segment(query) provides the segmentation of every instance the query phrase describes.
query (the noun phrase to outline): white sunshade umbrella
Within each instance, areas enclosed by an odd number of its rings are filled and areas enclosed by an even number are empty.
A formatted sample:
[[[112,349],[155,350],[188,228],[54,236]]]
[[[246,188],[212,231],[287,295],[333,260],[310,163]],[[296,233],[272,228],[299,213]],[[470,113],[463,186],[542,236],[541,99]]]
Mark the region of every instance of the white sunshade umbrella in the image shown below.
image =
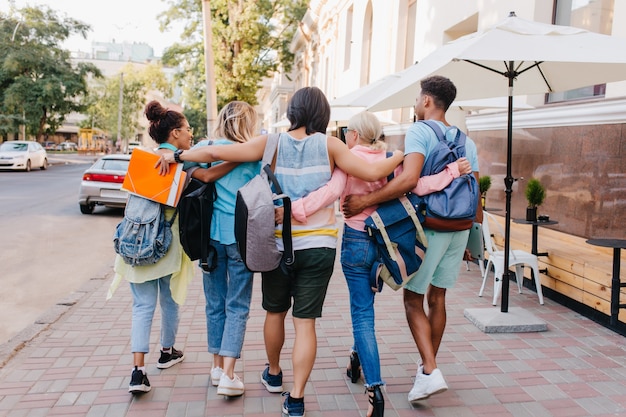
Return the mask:
[[[403,76],[410,68],[399,72],[385,76],[351,92],[330,102],[331,106],[346,107],[359,107],[364,108],[368,106],[375,98],[385,94],[390,87],[400,80]]]
[[[335,105],[331,105],[331,112],[330,119],[329,123],[347,123],[351,117],[360,112],[364,111],[366,109],[363,107],[339,106]],[[283,118],[283,119],[271,125],[272,128],[290,127],[291,124],[287,118]],[[396,124],[396,122],[390,119],[377,115],[376,115],[382,125]]]
[[[420,90],[420,80],[431,75],[440,75],[450,78],[458,88],[457,100],[465,100],[492,97],[508,96],[507,156],[505,244],[505,266],[509,261],[510,239],[510,207],[513,179],[511,172],[513,95],[526,95],[568,90],[603,83],[626,80],[626,39],[594,33],[578,28],[540,23],[522,19],[511,13],[508,18],[491,27],[448,43],[426,56],[423,60],[404,71],[401,77],[387,89],[385,93],[372,98],[365,106],[371,111],[377,111],[412,106]],[[503,279],[501,312],[508,312],[509,276]]]

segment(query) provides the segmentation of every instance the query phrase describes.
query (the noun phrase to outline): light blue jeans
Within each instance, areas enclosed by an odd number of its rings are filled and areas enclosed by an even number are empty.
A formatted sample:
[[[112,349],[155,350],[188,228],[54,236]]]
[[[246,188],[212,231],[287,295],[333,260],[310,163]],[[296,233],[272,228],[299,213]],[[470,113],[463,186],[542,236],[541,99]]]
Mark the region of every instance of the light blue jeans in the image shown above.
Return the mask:
[[[224,245],[211,239],[211,243],[217,250],[217,268],[211,272],[203,272],[203,283],[206,302],[207,340],[209,353],[227,357],[239,358],[242,349],[251,300],[253,284],[253,273],[247,269],[238,251],[237,244]]]
[[[372,276],[371,272],[373,264],[379,257],[378,249],[365,232],[355,230],[344,224],[344,229],[341,252],[341,263],[343,272],[346,279],[349,291],[354,344],[353,348],[358,354],[364,376],[366,388],[385,384],[381,377],[379,352],[376,339],[374,303],[375,295],[371,288],[377,286],[376,278]]]
[[[161,309],[161,334],[160,336],[161,346],[167,348],[174,346],[179,323],[179,305],[173,300],[170,289],[170,284],[171,274],[164,277],[142,283],[129,283],[133,297],[131,337],[131,353],[139,352],[148,353],[149,349],[151,328],[158,298]]]

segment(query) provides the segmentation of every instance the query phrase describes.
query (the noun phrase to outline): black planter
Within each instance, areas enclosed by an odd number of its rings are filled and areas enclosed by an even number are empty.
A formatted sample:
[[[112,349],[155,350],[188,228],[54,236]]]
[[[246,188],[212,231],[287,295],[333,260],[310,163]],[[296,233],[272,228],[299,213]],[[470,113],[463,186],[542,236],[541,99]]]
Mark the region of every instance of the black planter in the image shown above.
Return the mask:
[[[527,207],[526,212],[526,221],[530,221],[535,222],[537,219],[537,207]]]

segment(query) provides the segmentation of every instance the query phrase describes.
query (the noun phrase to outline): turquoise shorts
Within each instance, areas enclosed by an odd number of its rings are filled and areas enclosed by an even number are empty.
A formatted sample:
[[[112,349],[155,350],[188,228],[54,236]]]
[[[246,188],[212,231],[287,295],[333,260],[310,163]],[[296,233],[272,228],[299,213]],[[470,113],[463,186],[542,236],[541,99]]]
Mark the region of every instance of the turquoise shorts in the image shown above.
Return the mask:
[[[457,281],[464,252],[467,245],[469,234],[469,230],[454,232],[438,232],[431,229],[424,229],[427,238],[428,244],[425,257],[421,266],[416,275],[403,288],[419,294],[425,294],[430,284],[439,288],[449,289],[453,287]]]

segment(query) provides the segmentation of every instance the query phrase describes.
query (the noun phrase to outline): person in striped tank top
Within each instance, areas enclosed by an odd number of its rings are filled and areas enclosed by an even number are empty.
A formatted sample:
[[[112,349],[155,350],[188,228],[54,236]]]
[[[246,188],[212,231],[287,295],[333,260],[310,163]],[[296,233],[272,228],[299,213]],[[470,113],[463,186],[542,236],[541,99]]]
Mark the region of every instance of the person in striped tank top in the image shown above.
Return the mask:
[[[291,308],[296,336],[292,351],[293,386],[285,396],[281,411],[290,416],[304,416],[304,396],[305,386],[315,362],[317,347],[315,324],[317,318],[321,317],[323,304],[334,265],[338,230],[333,203],[307,216],[307,224],[293,223],[292,230],[295,259],[291,274],[285,275],[280,269],[262,274],[263,307],[266,311],[264,335],[268,364],[261,374],[261,381],[269,392],[278,393],[283,392],[280,358],[285,339],[285,319]],[[325,134],[330,118],[330,106],[323,92],[318,87],[305,87],[295,92],[288,105],[287,114],[290,125],[288,132],[281,134],[272,167],[285,193],[294,201],[319,188],[329,181],[336,165],[348,174],[366,181],[376,181],[389,175],[403,159],[401,151],[395,151],[391,157],[371,164],[363,164],[362,159],[352,153],[340,139]],[[179,154],[180,161],[211,162],[218,160],[241,162],[257,161],[262,159],[268,135],[262,135],[246,143],[220,147],[210,146],[185,151]],[[160,169],[165,172],[174,159],[166,154],[161,160]],[[277,225],[277,245],[282,246],[281,225]]]

